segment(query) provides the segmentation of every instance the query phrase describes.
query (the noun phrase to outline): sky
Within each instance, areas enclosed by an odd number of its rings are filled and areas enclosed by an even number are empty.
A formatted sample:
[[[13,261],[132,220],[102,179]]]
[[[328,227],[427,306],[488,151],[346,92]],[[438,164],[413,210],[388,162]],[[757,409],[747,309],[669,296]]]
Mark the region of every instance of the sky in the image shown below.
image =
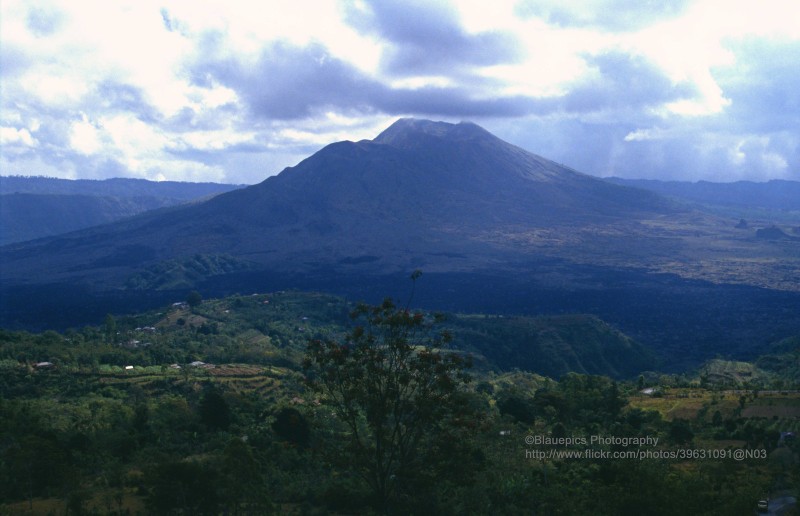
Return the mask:
[[[94,1],[0,0],[0,175],[40,175],[65,178],[133,177],[159,180],[257,183],[336,141],[372,139],[399,117],[475,122],[501,138],[527,150],[592,175],[669,180],[737,181],[800,180],[800,2],[793,0],[469,0],[439,1],[289,0]]]

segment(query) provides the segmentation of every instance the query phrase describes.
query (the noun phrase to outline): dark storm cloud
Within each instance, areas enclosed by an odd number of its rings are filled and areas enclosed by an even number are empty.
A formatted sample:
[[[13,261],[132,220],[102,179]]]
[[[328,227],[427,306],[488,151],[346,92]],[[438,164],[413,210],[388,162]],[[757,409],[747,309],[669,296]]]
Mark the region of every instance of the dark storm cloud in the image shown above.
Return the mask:
[[[563,96],[540,98],[518,95],[507,96],[496,94],[493,85],[482,78],[475,80],[484,87],[477,89],[470,81],[456,81],[454,86],[410,88],[393,87],[365,74],[354,66],[330,55],[326,48],[317,44],[299,48],[284,42],[272,44],[263,49],[255,63],[245,64],[236,56],[225,54],[220,57],[219,49],[223,48],[224,37],[218,33],[206,37],[204,57],[190,68],[194,84],[207,87],[217,83],[234,89],[245,102],[252,116],[263,119],[294,120],[316,115],[326,110],[355,114],[379,113],[458,117],[517,117],[533,114],[546,115],[556,113],[591,113],[612,109],[636,110],[691,97],[697,93],[689,84],[674,84],[658,69],[643,58],[617,52],[585,57],[590,73]]]
[[[442,88],[429,87],[412,90],[405,89],[384,89],[376,100],[375,106],[384,112],[391,114],[416,113],[421,115],[455,117],[518,117],[537,111],[544,103],[526,96],[512,96],[488,98],[471,98],[468,91],[457,88]]]
[[[276,43],[264,49],[254,65],[246,65],[235,57],[215,58],[197,63],[191,68],[194,84],[207,87],[216,82],[234,89],[247,104],[255,117],[287,120],[308,117],[328,109],[354,113],[381,112],[391,114],[416,113],[428,115],[455,116],[521,116],[536,109],[537,101],[521,96],[506,97],[494,95],[488,98],[470,94],[467,87],[393,88],[365,74],[352,65],[332,56],[320,45],[297,47],[284,43]]]
[[[706,49],[701,45],[696,56],[674,55],[688,78],[676,84],[646,55],[648,46],[631,53],[606,50],[661,34],[663,26],[616,38],[615,33],[640,30],[683,14],[690,15],[674,24],[692,30],[697,12],[687,12],[688,0],[669,1],[601,0],[592,3],[521,0],[516,13],[544,20],[555,35],[577,37],[564,73],[579,73],[572,82],[535,81],[546,67],[535,61],[538,49],[527,49],[519,25],[507,25],[508,32],[467,32],[454,3],[388,0],[345,5],[345,23],[362,35],[380,41],[381,59],[370,73],[328,49],[330,35],[320,32],[318,42],[299,47],[265,33],[257,51],[226,32],[242,29],[231,18],[215,23],[181,21],[180,10],[149,8],[146,18],[168,45],[179,41],[189,51],[164,61],[175,76],[170,102],[157,102],[160,92],[140,69],[128,69],[124,52],[116,63],[105,62],[105,52],[79,51],[89,41],[96,50],[104,47],[71,22],[84,18],[62,6],[67,14],[23,6],[17,26],[27,26],[28,38],[3,40],[0,50],[4,134],[9,136],[1,157],[19,170],[42,163],[45,172],[94,177],[188,173],[196,162],[199,173],[259,178],[315,152],[328,139],[370,134],[377,117],[410,115],[434,119],[471,119],[517,145],[588,173],[629,177],[720,180],[782,178],[800,179],[800,43],[791,35],[743,38],[733,32]],[[717,56],[704,56],[722,44],[736,61],[705,71]],[[558,88],[561,94],[538,97],[516,94],[528,87]],[[669,112],[669,104],[681,100],[698,110],[692,115]],[[128,124],[134,141],[143,124],[147,128],[141,141],[119,142]],[[55,52],[50,37],[55,34],[69,43]],[[730,103],[717,112],[720,103],[712,79]],[[493,70],[481,68],[504,64],[520,65]],[[585,67],[573,67],[572,57],[583,60]],[[52,83],[35,83],[42,77],[53,77]],[[220,85],[232,89],[235,95],[216,89]],[[437,76],[432,85],[422,79]],[[675,53],[687,51],[676,44]],[[528,27],[544,27],[537,21]]]
[[[519,61],[522,45],[513,35],[497,32],[467,33],[459,23],[456,11],[446,3],[393,1],[371,2],[366,13],[352,8],[348,10],[348,20],[351,25],[362,31],[375,34],[390,44],[382,64],[383,68],[390,73],[401,75],[417,75],[434,74],[449,75],[461,68],[495,65]]]
[[[208,86],[212,80],[233,89],[246,101],[253,114],[257,116],[280,119],[297,119],[312,115],[317,111],[329,107],[344,109],[365,109],[369,107],[367,99],[371,97],[378,84],[362,75],[354,66],[330,56],[322,45],[313,45],[303,48],[294,47],[284,43],[276,43],[265,48],[254,65],[246,65],[234,57],[210,60],[193,67],[192,78],[197,85]]]
[[[607,0],[590,3],[582,2],[577,5],[564,2],[554,2],[550,0],[523,0],[517,5],[516,12],[519,16],[526,18],[534,17],[541,19],[551,25],[563,27],[583,27],[611,31],[632,31],[681,15],[690,4],[692,0]]]

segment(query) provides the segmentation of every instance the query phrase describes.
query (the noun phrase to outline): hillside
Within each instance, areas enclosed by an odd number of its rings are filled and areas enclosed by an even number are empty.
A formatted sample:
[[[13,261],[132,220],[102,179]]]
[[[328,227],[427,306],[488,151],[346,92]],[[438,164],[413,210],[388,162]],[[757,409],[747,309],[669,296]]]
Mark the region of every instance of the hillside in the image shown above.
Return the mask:
[[[84,180],[67,180],[51,178],[10,176],[0,178],[0,220],[2,227],[0,234],[0,246],[69,232],[111,222],[152,210],[201,199],[238,188],[234,185],[203,183],[157,182],[136,179]]]
[[[147,211],[173,205],[181,201],[156,197],[114,197],[83,195],[14,193],[0,196],[0,219],[3,229],[0,235],[0,245],[26,241],[65,233],[111,222]]]
[[[596,315],[655,351],[672,370],[692,366],[720,353],[738,358],[754,357],[772,341],[798,333],[800,312],[785,308],[800,303],[800,240],[757,238],[756,228],[738,229],[736,220],[711,215],[645,190],[613,184],[572,170],[503,141],[474,124],[401,119],[372,140],[336,142],[257,185],[222,194],[204,202],[146,213],[107,225],[0,249],[0,324],[13,327],[68,327],[101,319],[107,312],[125,312],[153,306],[194,287],[210,297],[254,290],[302,289],[327,291],[373,302],[404,289],[409,271],[423,269],[431,285],[419,299],[427,308],[461,312],[530,315],[581,313]]]
[[[362,471],[371,456],[352,452],[344,417],[328,394],[310,388],[318,371],[304,360],[310,339],[341,339],[354,322],[346,315],[352,305],[331,295],[273,292],[204,301],[193,307],[179,302],[142,315],[107,317],[104,325],[57,333],[0,332],[0,459],[0,510],[13,514],[77,513],[367,513],[376,511]],[[424,465],[403,473],[402,480],[414,486],[414,495],[400,498],[405,513],[450,514],[496,512],[506,514],[545,512],[556,507],[570,514],[681,514],[747,514],[765,494],[795,488],[798,476],[797,416],[800,405],[795,380],[781,391],[719,389],[723,383],[703,387],[699,381],[665,375],[628,381],[571,372],[556,379],[488,364],[491,348],[501,342],[515,353],[536,347],[528,363],[571,360],[587,340],[594,351],[583,357],[604,366],[618,361],[620,354],[594,355],[617,344],[636,355],[636,345],[598,320],[584,316],[512,319],[461,315],[446,318],[455,339],[446,354],[461,353],[465,334],[483,334],[484,352],[457,389],[455,417],[434,420],[411,451],[425,457]],[[751,372],[749,365],[714,362],[714,371]],[[594,441],[593,436],[648,440],[645,445]],[[409,426],[421,408],[401,404]],[[600,505],[586,492],[608,495],[608,502]],[[370,440],[372,427],[364,424],[360,433]],[[354,404],[363,422],[371,415]],[[400,368],[401,386],[411,383]],[[430,379],[445,379],[437,368]],[[642,451],[659,455],[619,455]],[[591,455],[564,455],[588,450]],[[573,350],[559,358],[559,350]]]
[[[404,272],[419,266],[432,273],[500,269],[511,271],[530,268],[525,262],[549,262],[547,276],[563,283],[582,282],[569,268],[576,265],[642,269],[720,283],[740,283],[787,290],[800,290],[791,272],[800,262],[796,246],[761,243],[752,232],[735,230],[733,222],[696,212],[639,189],[617,186],[569,169],[504,142],[472,123],[450,124],[416,120],[400,120],[373,140],[333,143],[309,158],[258,185],[221,195],[207,202],[37,244],[5,248],[0,254],[6,265],[1,278],[6,285],[37,278],[37,283],[91,280],[96,289],[120,288],[133,275],[164,260],[182,259],[198,254],[227,254],[254,265],[256,270],[304,273],[323,270],[358,274]]]
[[[243,186],[217,183],[206,183],[167,181],[153,181],[131,178],[114,178],[102,180],[77,179],[73,180],[36,176],[0,176],[0,195],[19,193],[50,195],[77,195],[107,197],[140,198],[152,197],[169,199],[173,202],[195,200],[234,190]]]
[[[30,246],[6,248],[1,255],[6,264],[3,280],[21,276],[72,282],[90,273],[94,282],[114,287],[121,285],[134,270],[165,260],[196,254],[225,253],[248,259],[272,270],[306,271],[328,266],[340,270],[401,271],[415,263],[429,270],[464,270],[487,265],[511,253],[536,251],[538,246],[520,241],[535,228],[566,234],[566,228],[578,225],[601,225],[627,219],[670,212],[670,205],[656,196],[613,185],[567,169],[504,142],[472,124],[444,125],[431,122],[402,120],[371,141],[335,143],[260,184],[216,197],[208,202]],[[47,271],[47,275],[32,274],[34,270]],[[49,249],[58,249],[57,258]]]
[[[800,383],[800,336],[793,336],[782,340],[773,345],[768,353],[759,357],[755,364],[761,369],[772,373],[789,385]]]
[[[612,183],[646,190],[686,202],[693,203],[719,214],[729,217],[773,223],[779,223],[800,226],[800,182],[780,180],[773,180],[761,183],[749,181],[740,181],[727,183],[671,181],[645,180],[637,179],[607,178]]]
[[[502,370],[517,368],[556,378],[570,372],[604,375],[617,378],[629,378],[643,371],[657,368],[653,352],[595,317],[582,315],[563,315],[540,317],[492,317],[459,316],[452,323],[457,345],[481,354]]]
[[[159,360],[168,355],[170,362],[186,363],[196,360],[215,362],[245,362],[267,365],[298,367],[308,339],[336,337],[344,334],[353,324],[348,315],[355,306],[342,298],[325,294],[281,291],[267,294],[258,294],[207,300],[194,310],[183,304],[147,313],[118,316],[115,325],[120,335],[113,340],[131,351],[128,361],[140,366],[160,366]],[[482,315],[447,315],[440,327],[455,335],[450,349],[475,355],[477,369],[499,371],[516,369],[557,378],[570,372],[604,375],[616,378],[628,378],[656,366],[652,354],[638,343],[594,317],[569,315],[562,316],[501,318]],[[21,353],[33,361],[41,357],[63,364],[92,350],[64,349],[58,352],[38,348],[30,344],[15,346],[8,341],[7,356]],[[134,341],[148,345],[126,345]]]

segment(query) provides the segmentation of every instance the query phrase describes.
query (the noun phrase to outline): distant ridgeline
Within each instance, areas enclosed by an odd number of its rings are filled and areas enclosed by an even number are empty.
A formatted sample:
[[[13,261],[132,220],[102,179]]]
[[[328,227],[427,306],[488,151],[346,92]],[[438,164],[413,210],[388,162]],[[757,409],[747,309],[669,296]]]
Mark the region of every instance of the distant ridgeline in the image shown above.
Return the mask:
[[[70,180],[42,177],[0,176],[0,245],[10,244],[63,233],[111,222],[150,210],[172,206],[195,200],[204,199],[242,186],[211,183],[156,182],[140,179],[119,178],[103,180]]]
[[[154,307],[194,289],[211,298],[241,292],[292,289],[326,292],[375,303],[387,295],[399,299],[408,293],[408,273],[419,268],[426,274],[414,302],[425,309],[533,317],[590,314],[572,323],[594,333],[583,351],[563,360],[564,368],[589,369],[601,360],[596,353],[612,340],[597,320],[606,322],[655,353],[671,371],[685,370],[718,355],[741,360],[755,358],[776,341],[800,333],[800,243],[794,230],[800,222],[771,221],[761,208],[777,207],[790,217],[800,198],[793,183],[745,184],[713,206],[645,189],[651,184],[624,185],[583,174],[501,140],[476,124],[400,119],[372,140],[336,142],[256,185],[219,194],[207,200],[152,210],[99,226],[0,247],[0,327],[29,329],[68,328],[101,321],[107,313],[124,314]],[[81,195],[91,190],[125,205],[128,214],[136,197],[121,197],[117,184],[130,194],[152,195],[150,188],[164,188],[158,195],[173,198],[185,184],[111,181],[57,182],[60,188],[80,186]],[[19,201],[13,213],[3,213],[4,230],[26,228],[22,221],[11,223],[13,215],[33,220],[33,199]],[[754,216],[742,214],[740,189],[771,192],[759,197]],[[66,220],[94,212],[75,203],[50,216]],[[508,349],[499,354],[507,364],[524,359],[527,349]],[[627,366],[604,355],[603,370],[624,372]],[[10,211],[13,196],[54,194],[34,190],[5,196],[1,205]],[[530,338],[531,355],[557,343]],[[3,185],[22,182],[25,178],[4,178]],[[537,336],[538,325],[531,323],[526,330]],[[502,338],[486,333],[486,339],[501,343]],[[194,195],[212,195],[208,190],[192,190]],[[112,211],[107,201],[96,212]],[[778,201],[781,189],[791,195]],[[35,185],[54,180],[32,179]]]
[[[186,201],[210,196],[229,191],[246,186],[220,183],[199,182],[156,181],[134,178],[113,178],[101,180],[79,179],[72,180],[38,176],[0,176],[0,195],[19,193],[63,195],[77,195],[123,197],[159,197]]]
[[[774,180],[766,182],[739,181],[731,183],[668,181],[616,178],[607,179],[616,184],[640,188],[687,202],[696,203],[717,213],[736,218],[755,219],[772,223],[787,223],[800,228],[800,181]]]

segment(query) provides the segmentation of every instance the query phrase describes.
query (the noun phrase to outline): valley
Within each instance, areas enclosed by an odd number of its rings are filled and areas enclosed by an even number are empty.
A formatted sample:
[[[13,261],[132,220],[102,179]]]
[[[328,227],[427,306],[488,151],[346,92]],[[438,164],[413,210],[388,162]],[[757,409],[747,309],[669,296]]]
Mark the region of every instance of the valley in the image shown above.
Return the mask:
[[[331,295],[280,291],[206,300],[176,301],[146,313],[106,318],[104,325],[66,331],[38,333],[0,331],[0,438],[15,445],[2,450],[0,465],[0,507],[13,513],[45,514],[51,511],[94,511],[108,514],[232,510],[295,514],[311,511],[364,512],[373,503],[356,467],[337,458],[343,436],[325,397],[309,388],[306,345],[314,339],[342,340],[357,322],[348,316],[354,305]],[[797,431],[800,402],[798,371],[775,366],[796,361],[797,339],[774,345],[775,353],[748,364],[713,360],[696,370],[673,375],[640,369],[652,365],[651,358],[637,343],[593,317],[553,316],[539,318],[446,314],[440,319],[425,311],[419,315],[454,336],[448,347],[431,351],[472,355],[469,379],[462,393],[470,408],[467,428],[451,427],[460,440],[409,478],[427,478],[436,468],[468,463],[479,476],[448,476],[447,486],[431,482],[424,499],[441,513],[486,510],[489,499],[494,509],[517,514],[523,505],[545,511],[558,507],[572,513],[599,507],[574,482],[614,497],[601,514],[617,514],[632,505],[659,514],[750,511],[767,493],[790,497],[798,475]],[[538,460],[529,456],[573,449],[529,444],[526,435],[589,440],[597,435],[656,439],[651,454],[708,453],[708,458],[603,459],[626,448],[594,444],[586,446],[594,458]],[[752,456],[742,460],[725,459],[741,452]]]
[[[482,516],[719,516],[800,514],[800,73],[800,2],[624,1],[303,0],[286,2],[92,2],[0,0],[0,516]]]
[[[15,513],[198,514],[463,513],[667,514],[742,514],[771,502],[793,508],[800,471],[796,436],[800,404],[800,240],[793,238],[791,209],[773,221],[760,207],[748,221],[736,220],[742,206],[711,205],[593,178],[506,143],[475,125],[401,119],[372,140],[334,143],[260,184],[78,230],[0,247],[0,510]],[[537,446],[535,442],[587,442],[599,436],[611,437],[595,446]],[[613,441],[645,437],[653,448],[628,450]],[[628,460],[644,450],[646,459]]]

